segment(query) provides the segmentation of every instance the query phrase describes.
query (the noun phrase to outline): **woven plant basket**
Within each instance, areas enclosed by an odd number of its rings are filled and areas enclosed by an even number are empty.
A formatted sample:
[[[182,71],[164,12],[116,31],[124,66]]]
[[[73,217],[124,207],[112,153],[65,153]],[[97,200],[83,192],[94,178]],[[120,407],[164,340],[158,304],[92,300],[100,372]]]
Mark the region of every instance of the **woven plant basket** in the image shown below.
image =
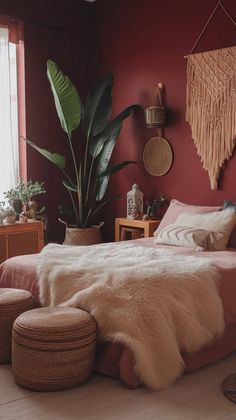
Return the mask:
[[[12,368],[15,380],[18,385],[34,390],[43,391],[51,391],[67,389],[85,382],[91,375],[94,367],[94,363],[96,339],[96,324],[93,318],[86,312],[79,309],[64,307],[56,307],[52,308],[41,308],[26,312],[17,318],[14,323],[13,328],[12,359]]]
[[[15,320],[20,314],[36,307],[33,297],[31,293],[27,291],[19,289],[1,288],[0,291],[0,364],[11,363],[12,332],[12,327]]]
[[[84,228],[76,228],[66,227],[65,238],[64,242],[62,243],[65,245],[89,245],[98,244],[102,242],[101,233],[101,231],[99,227]]]

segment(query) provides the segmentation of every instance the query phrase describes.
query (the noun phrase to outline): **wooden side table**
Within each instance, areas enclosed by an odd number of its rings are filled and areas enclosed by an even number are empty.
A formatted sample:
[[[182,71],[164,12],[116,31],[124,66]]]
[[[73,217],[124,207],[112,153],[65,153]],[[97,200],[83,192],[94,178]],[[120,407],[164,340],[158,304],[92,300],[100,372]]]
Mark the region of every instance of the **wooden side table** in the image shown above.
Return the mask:
[[[124,218],[116,218],[115,221],[115,242],[120,241],[125,239],[124,235],[122,235],[122,229],[126,227],[128,228],[127,230],[137,229],[137,231],[140,230],[141,234],[142,232],[144,238],[152,237],[155,231],[159,225],[160,224],[160,220],[135,220]]]
[[[44,225],[43,221],[31,221],[33,222],[22,223],[16,222],[12,224],[0,224],[0,263],[9,258],[14,256],[21,255],[36,253],[40,252],[44,245]]]

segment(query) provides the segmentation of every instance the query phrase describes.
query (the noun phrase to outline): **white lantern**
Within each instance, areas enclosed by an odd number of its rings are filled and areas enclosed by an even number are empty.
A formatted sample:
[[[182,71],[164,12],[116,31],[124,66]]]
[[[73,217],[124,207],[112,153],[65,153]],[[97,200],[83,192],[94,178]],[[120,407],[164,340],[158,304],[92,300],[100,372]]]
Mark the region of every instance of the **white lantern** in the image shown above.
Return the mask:
[[[141,219],[143,214],[143,194],[139,189],[138,185],[136,184],[135,183],[132,187],[132,191],[131,189],[127,194],[127,219]]]

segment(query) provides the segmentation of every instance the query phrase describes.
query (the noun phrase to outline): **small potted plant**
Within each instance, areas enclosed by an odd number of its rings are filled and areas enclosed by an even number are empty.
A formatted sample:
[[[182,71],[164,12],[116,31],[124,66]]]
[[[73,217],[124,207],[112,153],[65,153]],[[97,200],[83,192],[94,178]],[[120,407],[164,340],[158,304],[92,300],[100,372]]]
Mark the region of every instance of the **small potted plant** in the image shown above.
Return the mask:
[[[16,219],[16,214],[13,208],[11,207],[6,207],[3,212],[4,214],[4,216],[3,223],[10,224],[14,223]]]
[[[157,217],[157,210],[163,206],[166,202],[166,198],[162,195],[159,195],[161,196],[157,199],[154,199],[151,204],[148,205],[147,210],[147,214],[148,218],[152,219],[156,219]]]
[[[5,200],[7,200],[10,206],[13,207],[16,213],[17,214],[21,213],[22,209],[22,203],[20,199],[19,198],[19,187],[17,184],[17,187],[11,189],[6,192],[4,192],[4,196]]]
[[[11,189],[3,194],[5,198],[14,209],[17,214],[20,214],[24,209],[25,213],[30,208],[35,208],[35,214],[37,205],[32,199],[34,197],[46,192],[44,188],[44,184],[37,181],[33,182],[33,180],[25,181],[21,178],[16,187]]]

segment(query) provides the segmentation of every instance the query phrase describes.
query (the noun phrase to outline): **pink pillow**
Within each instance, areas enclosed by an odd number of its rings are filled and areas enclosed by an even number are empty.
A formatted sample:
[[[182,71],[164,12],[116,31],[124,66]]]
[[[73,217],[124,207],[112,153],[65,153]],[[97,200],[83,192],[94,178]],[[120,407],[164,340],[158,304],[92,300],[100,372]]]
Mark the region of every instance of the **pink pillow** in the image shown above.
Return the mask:
[[[201,206],[191,205],[180,202],[176,199],[172,199],[168,208],[166,212],[157,229],[154,233],[154,236],[158,236],[156,235],[165,227],[175,223],[177,218],[182,212],[196,214],[210,213],[210,212],[222,210],[223,206],[216,206],[212,207],[208,206]]]

